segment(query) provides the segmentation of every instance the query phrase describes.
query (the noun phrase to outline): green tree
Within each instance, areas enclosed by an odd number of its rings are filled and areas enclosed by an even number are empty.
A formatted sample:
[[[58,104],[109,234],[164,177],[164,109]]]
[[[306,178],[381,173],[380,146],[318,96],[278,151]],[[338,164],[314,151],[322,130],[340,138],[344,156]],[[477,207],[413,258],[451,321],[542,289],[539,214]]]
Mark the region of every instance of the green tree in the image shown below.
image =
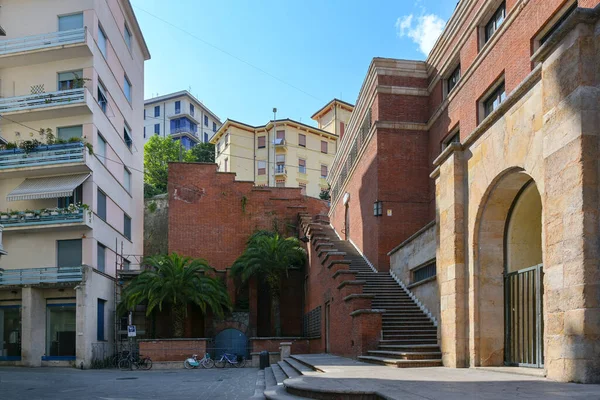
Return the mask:
[[[214,144],[208,143],[197,143],[190,151],[194,159],[193,162],[211,163],[215,163],[215,148]]]
[[[194,161],[193,154],[189,151],[182,147],[179,141],[174,140],[169,137],[161,137],[158,135],[153,135],[144,146],[144,182],[154,187],[158,193],[167,193],[168,162],[180,161],[180,152],[182,161],[186,162],[190,162]]]
[[[281,336],[281,325],[280,304],[281,284],[284,277],[289,277],[289,268],[300,268],[304,266],[306,261],[306,253],[300,241],[293,237],[285,238],[274,232],[264,231],[258,231],[249,238],[245,251],[234,263],[231,270],[233,275],[240,278],[242,282],[246,282],[253,276],[266,282],[271,296],[271,313],[274,323],[276,336]]]
[[[205,260],[184,257],[172,252],[172,254],[149,257],[144,260],[144,264],[152,268],[140,273],[124,290],[121,302],[119,306],[122,312],[133,309],[137,305],[146,304],[146,315],[150,316],[156,308],[162,310],[165,305],[171,306],[174,337],[183,337],[184,329],[184,322],[187,315],[187,304],[197,304],[204,314],[209,308],[216,316],[223,318],[225,311],[231,311],[231,301],[225,287],[221,281],[206,274],[212,269]]]

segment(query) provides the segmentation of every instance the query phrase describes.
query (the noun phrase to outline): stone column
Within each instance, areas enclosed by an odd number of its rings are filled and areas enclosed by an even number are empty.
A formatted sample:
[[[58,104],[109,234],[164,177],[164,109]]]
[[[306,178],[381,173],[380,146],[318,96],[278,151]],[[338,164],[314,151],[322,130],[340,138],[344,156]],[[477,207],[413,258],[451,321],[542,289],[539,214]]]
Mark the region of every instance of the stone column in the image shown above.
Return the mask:
[[[467,328],[466,307],[465,263],[464,178],[465,169],[462,150],[459,144],[452,144],[448,150],[449,154],[440,166],[436,181],[436,222],[438,227],[437,262],[437,276],[440,293],[440,310],[441,344],[442,357],[444,366],[451,367],[465,367],[467,363]]]
[[[30,287],[23,287],[22,292],[22,364],[31,367],[37,367],[41,366],[41,357],[45,354],[46,342],[46,313],[45,300],[41,290]]]
[[[289,358],[291,354],[291,348],[292,342],[281,342],[280,345],[279,350],[280,348],[280,356],[282,362],[285,358]]]

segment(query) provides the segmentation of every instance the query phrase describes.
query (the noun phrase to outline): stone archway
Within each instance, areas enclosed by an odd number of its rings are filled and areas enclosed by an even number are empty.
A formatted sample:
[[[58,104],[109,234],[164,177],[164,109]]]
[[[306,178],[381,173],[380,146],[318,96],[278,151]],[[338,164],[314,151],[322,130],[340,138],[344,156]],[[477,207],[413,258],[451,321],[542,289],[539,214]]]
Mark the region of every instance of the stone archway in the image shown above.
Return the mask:
[[[476,327],[475,331],[474,366],[498,366],[505,364],[505,349],[507,345],[505,303],[505,272],[524,269],[529,262],[541,264],[542,248],[541,230],[542,224],[541,199],[536,185],[531,176],[517,168],[507,170],[496,178],[488,188],[477,214],[474,236],[474,252],[475,274],[474,278]],[[531,238],[539,233],[539,238]]]

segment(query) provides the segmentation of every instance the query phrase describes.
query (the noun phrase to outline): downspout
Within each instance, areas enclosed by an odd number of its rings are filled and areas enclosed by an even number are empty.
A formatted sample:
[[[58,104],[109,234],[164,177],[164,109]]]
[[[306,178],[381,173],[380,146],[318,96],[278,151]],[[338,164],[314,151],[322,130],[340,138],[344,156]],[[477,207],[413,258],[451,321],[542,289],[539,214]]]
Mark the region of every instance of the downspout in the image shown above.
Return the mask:
[[[256,186],[256,172],[257,166],[256,157],[257,137],[257,131],[255,130],[253,130],[253,137],[254,141],[253,152],[254,156],[253,173],[253,179]]]

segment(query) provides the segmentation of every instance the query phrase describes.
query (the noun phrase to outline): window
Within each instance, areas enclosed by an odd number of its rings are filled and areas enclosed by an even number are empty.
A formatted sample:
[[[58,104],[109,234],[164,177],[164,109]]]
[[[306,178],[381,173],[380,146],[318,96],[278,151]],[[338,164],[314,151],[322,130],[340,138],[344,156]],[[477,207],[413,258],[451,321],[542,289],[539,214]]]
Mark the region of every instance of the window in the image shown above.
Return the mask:
[[[130,269],[130,264],[131,264],[129,260],[123,259],[122,265],[122,269],[125,271],[129,271]]]
[[[103,137],[99,134],[98,135],[98,144],[97,148],[94,148],[94,152],[101,162],[104,163],[106,162],[106,142]]]
[[[125,214],[124,215],[124,225],[123,234],[127,239],[131,240],[131,218]]]
[[[160,106],[155,106],[154,109],[154,117],[159,117],[160,115]]]
[[[325,154],[329,153],[328,152],[328,145],[327,141],[321,141],[321,152]]]
[[[79,29],[84,27],[83,22],[83,16],[82,12],[77,14],[72,14],[58,17],[59,23],[59,31],[66,31],[75,29]]]
[[[57,201],[57,207],[62,208],[67,208],[70,204],[74,204],[81,203],[83,198],[83,185],[79,185],[73,192],[71,196],[58,198]]]
[[[103,112],[106,113],[107,107],[107,97],[106,90],[104,86],[101,82],[98,82],[98,89],[97,91],[98,103]]]
[[[258,139],[258,147],[259,149],[267,147],[266,146],[266,137],[264,136],[259,136]]]
[[[143,137],[146,138],[146,126],[144,126],[143,131]]]
[[[131,172],[126,168],[124,168],[124,176],[123,185],[128,192],[131,192]]]
[[[460,131],[457,130],[456,132],[449,135],[442,143],[442,150],[443,150],[448,147],[451,143],[460,143]]]
[[[107,211],[107,202],[106,195],[99,189],[97,189],[97,214],[102,220],[106,221]]]
[[[125,96],[130,103],[131,103],[132,99],[131,98],[131,84],[127,76],[124,76],[124,90]]]
[[[382,201],[375,201],[373,207],[373,212],[374,216],[382,216],[383,214],[383,212]]]
[[[204,143],[208,143],[209,139],[208,141],[208,134],[206,133],[204,133]]]
[[[218,142],[217,145],[217,154],[220,154],[221,150],[221,142]]]
[[[494,13],[486,25],[484,35],[485,35],[485,39],[484,43],[486,43],[490,40],[493,35],[499,28],[503,22],[505,18],[506,14],[506,7],[505,2],[502,2],[498,8]]]
[[[51,359],[54,357],[59,357],[63,360],[68,359],[74,360],[76,355],[76,305],[73,303],[64,303],[60,304],[47,304],[46,321],[46,355],[41,359]]]
[[[131,51],[132,45],[132,34],[126,24],[124,27],[124,39],[127,46],[130,51]]]
[[[57,267],[74,267],[82,265],[82,239],[75,239],[73,240],[57,240]]]
[[[68,141],[70,139],[75,137],[80,139],[83,135],[82,129],[83,129],[81,125],[77,125],[79,126],[63,127],[59,127],[57,130],[57,138],[60,139]]]
[[[97,246],[97,269],[101,272],[105,272],[106,262],[106,247],[100,243],[98,241]]]
[[[105,305],[106,301],[98,298],[97,303],[97,341],[105,341]]]
[[[205,115],[204,118],[204,125],[207,126],[208,126],[209,120],[208,121],[208,116]]]
[[[299,173],[304,174],[306,174],[306,160],[302,159],[299,159],[298,161],[299,169]]]
[[[279,154],[277,155],[276,156],[276,173],[279,174],[284,174],[286,173],[285,164],[285,155]]]
[[[326,165],[321,165],[321,178],[327,178],[328,174],[328,166]]]
[[[503,81],[483,102],[484,118],[490,115],[493,111],[497,109],[504,100],[506,96],[505,91],[505,85]]]
[[[126,125],[124,125],[124,141],[128,149],[131,150],[133,142],[129,127]]]
[[[258,161],[257,163],[258,171],[258,175],[266,175],[266,161]]]
[[[215,122],[213,122],[213,129],[212,127],[214,133],[215,132],[217,131],[217,126]]]
[[[64,72],[58,74],[58,89],[59,91],[75,89],[76,88],[83,88],[83,79],[82,81],[83,74],[83,70],[76,70],[78,71]]]
[[[225,146],[229,144],[229,133],[226,133],[225,138]]]
[[[4,305],[0,307],[0,342],[3,342],[3,352],[0,352],[0,360],[20,360],[21,356],[21,339],[22,335],[21,328],[21,306],[17,305]]]
[[[301,188],[301,193],[302,195],[306,195],[306,183],[299,183],[299,187]]]
[[[195,109],[193,104],[190,104],[190,115],[193,116],[195,115]]]
[[[412,283],[417,283],[436,276],[436,265],[435,261],[430,263],[423,266],[417,268],[412,271]]]
[[[278,139],[285,140],[285,132],[284,130],[280,130],[276,132],[276,138]]]
[[[105,34],[103,30],[99,24],[98,29],[98,46],[101,52],[106,59],[107,57],[107,39]]]
[[[160,124],[154,124],[154,133],[156,134],[160,134]]]
[[[566,20],[578,7],[578,3],[576,0],[564,13],[552,26],[542,37],[539,41],[540,46],[544,44],[549,38]]]
[[[460,78],[461,69],[460,68],[460,63],[456,68],[450,75],[447,80],[447,94],[449,94],[454,88],[457,85]]]
[[[146,109],[144,109],[144,120],[146,120]]]
[[[340,138],[344,135],[345,131],[345,126],[344,122],[340,121]]]
[[[175,101],[175,114],[179,114],[181,111],[181,102],[179,101]]]
[[[299,146],[304,147],[306,147],[306,136],[303,134],[299,134],[298,137]]]

